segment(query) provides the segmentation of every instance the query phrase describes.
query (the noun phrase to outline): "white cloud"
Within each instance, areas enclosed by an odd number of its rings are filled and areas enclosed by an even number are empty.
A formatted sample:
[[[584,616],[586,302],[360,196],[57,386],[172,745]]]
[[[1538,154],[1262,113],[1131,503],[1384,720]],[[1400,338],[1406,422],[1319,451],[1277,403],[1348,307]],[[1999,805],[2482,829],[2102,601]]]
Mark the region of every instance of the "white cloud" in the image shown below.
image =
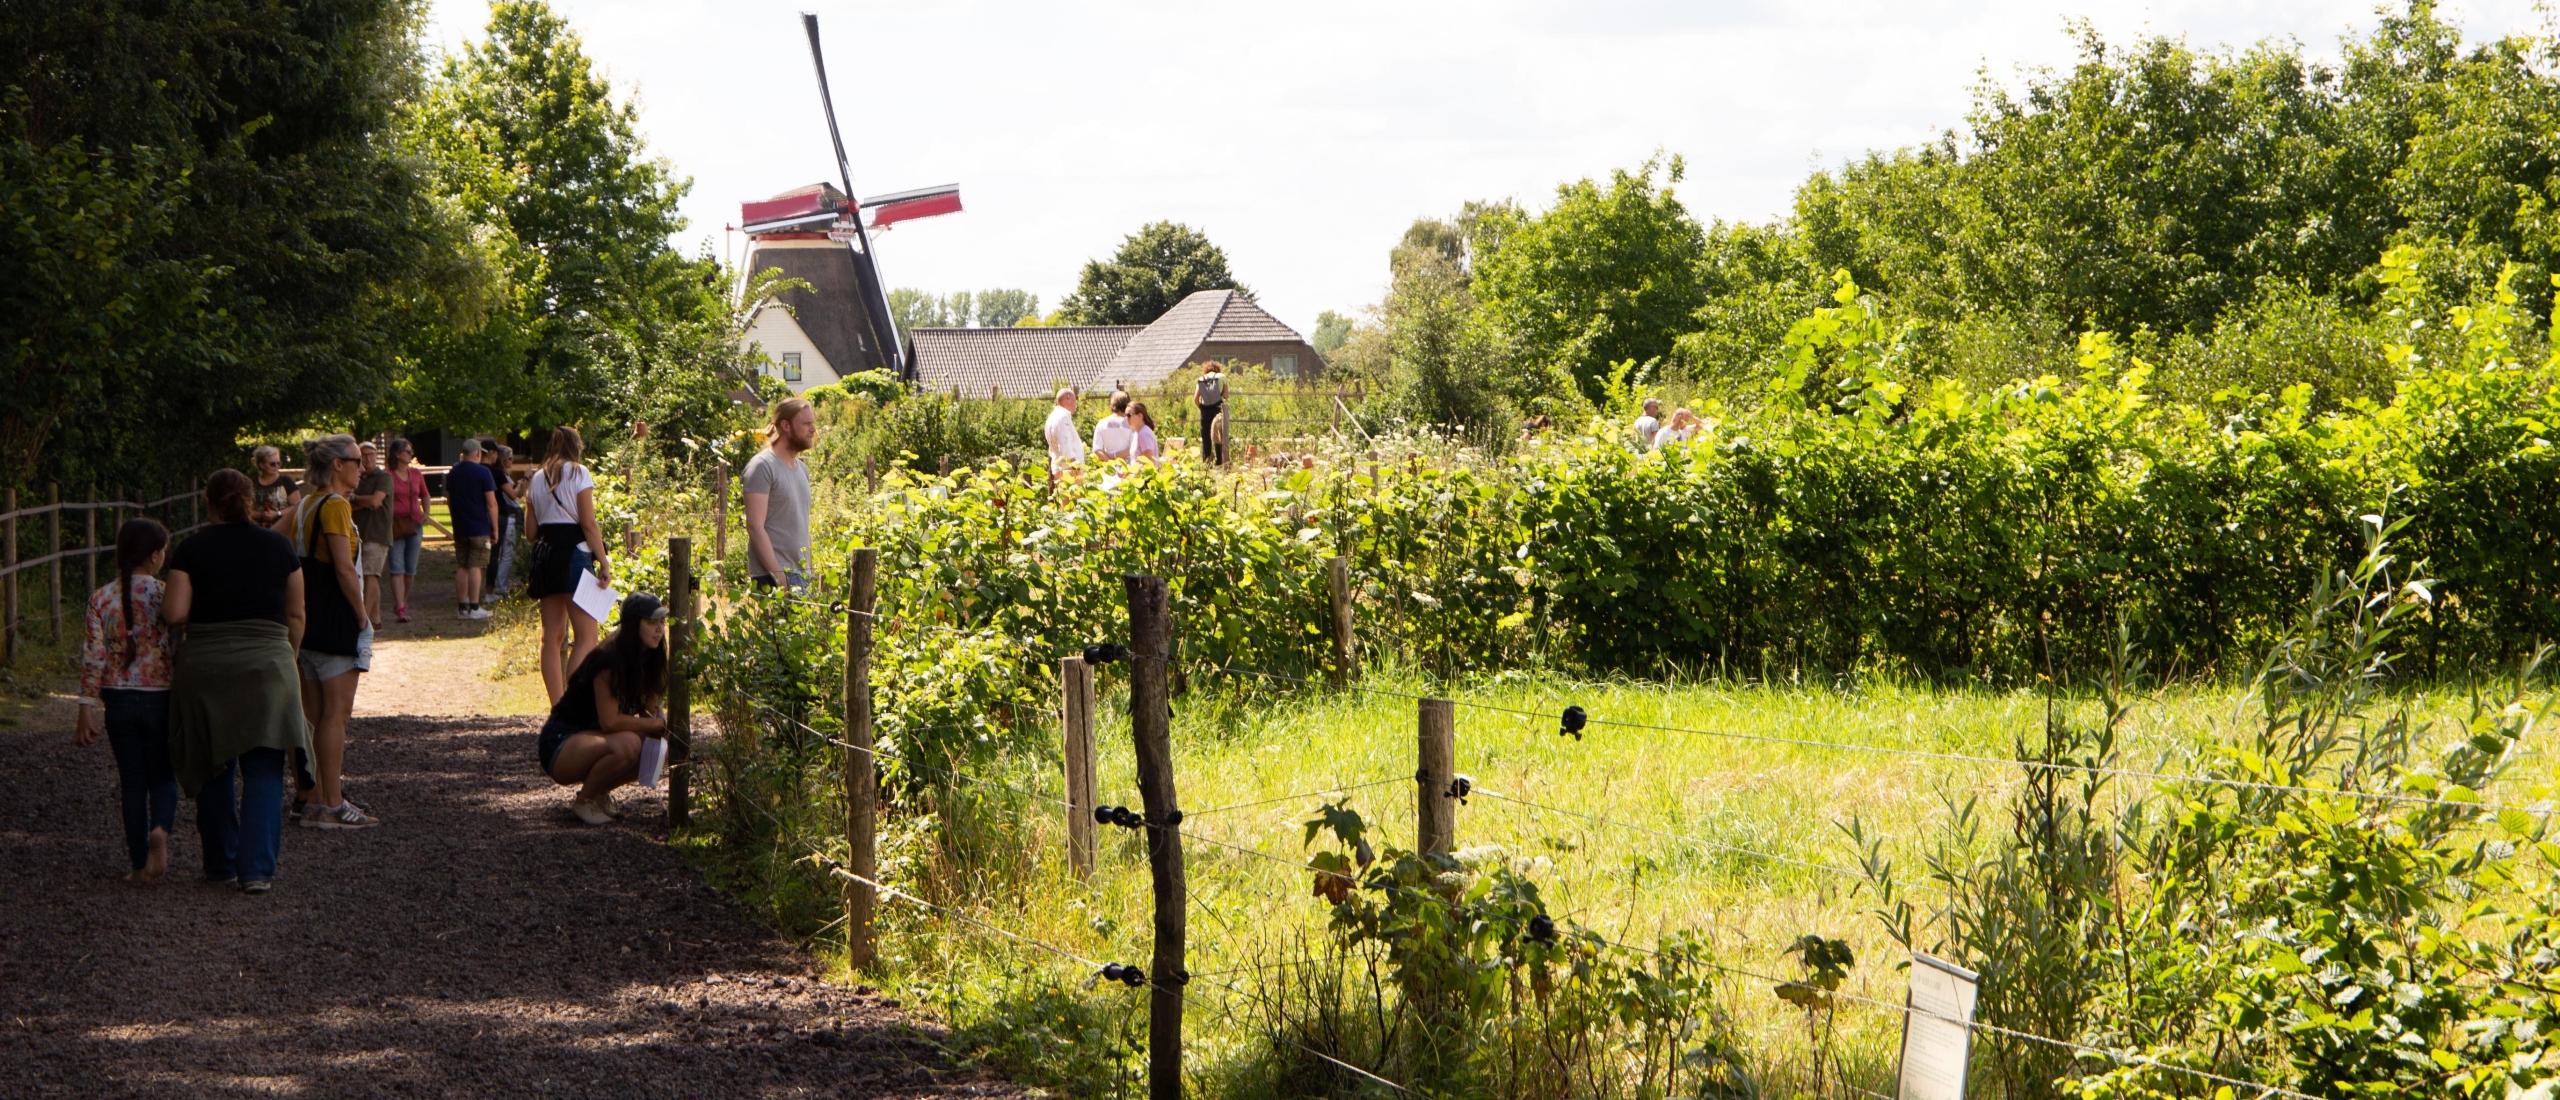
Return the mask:
[[[1140,223],[1169,217],[1201,228],[1228,250],[1235,270],[1281,318],[1309,332],[1320,309],[1348,310],[1377,299],[1387,248],[1415,216],[1449,213],[1467,199],[1514,197],[1541,206],[1557,183],[1636,164],[1657,148],[1688,158],[1682,197],[1699,216],[1762,220],[1783,211],[1806,169],[1864,151],[1921,141],[1962,122],[1978,72],[2011,81],[2019,68],[2069,62],[2066,20],[2084,16],[2113,41],[2151,31],[2210,46],[2288,35],[2322,56],[2375,19],[2367,0],[2043,4],[1859,0],[1821,5],[1594,0],[1577,3],[1033,3],[984,0],[887,6],[826,1],[817,5],[858,190],[873,193],[958,180],[968,211],[897,228],[880,246],[889,281],[941,291],[1016,285],[1055,305],[1087,259],[1107,254]],[[696,182],[681,245],[721,244],[741,202],[836,175],[797,14],[811,0],[553,0],[620,88],[638,90],[650,144]],[[2476,1],[2443,9],[2474,38],[2539,29],[2543,21],[2526,0]],[[450,46],[480,35],[485,0],[436,0],[429,40]]]

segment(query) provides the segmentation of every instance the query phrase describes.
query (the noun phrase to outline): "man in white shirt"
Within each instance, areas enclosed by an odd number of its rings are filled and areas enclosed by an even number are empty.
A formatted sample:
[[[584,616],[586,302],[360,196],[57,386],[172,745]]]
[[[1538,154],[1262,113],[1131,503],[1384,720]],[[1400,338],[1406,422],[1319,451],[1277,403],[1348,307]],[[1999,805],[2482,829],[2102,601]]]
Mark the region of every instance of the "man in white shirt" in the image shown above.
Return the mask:
[[[1135,442],[1135,432],[1124,415],[1132,399],[1126,392],[1114,391],[1110,401],[1110,413],[1096,424],[1093,436],[1093,451],[1096,457],[1106,460],[1124,460],[1129,458]]]
[[[1634,421],[1633,430],[1638,450],[1642,451],[1654,449],[1657,435],[1661,428],[1659,403],[1657,399],[1649,398],[1642,403],[1642,415]]]
[[[1074,421],[1074,411],[1077,405],[1077,393],[1072,387],[1059,390],[1053,408],[1044,425],[1043,431],[1049,453],[1052,475],[1058,474],[1081,462],[1085,453],[1085,445]]]

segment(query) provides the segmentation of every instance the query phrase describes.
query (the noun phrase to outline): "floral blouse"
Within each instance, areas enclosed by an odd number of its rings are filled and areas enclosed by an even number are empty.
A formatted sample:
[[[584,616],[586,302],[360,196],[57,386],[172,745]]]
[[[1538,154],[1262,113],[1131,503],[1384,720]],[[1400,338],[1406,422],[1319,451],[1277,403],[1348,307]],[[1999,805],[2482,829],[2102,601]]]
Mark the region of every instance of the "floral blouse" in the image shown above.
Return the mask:
[[[137,624],[131,662],[125,660],[123,605],[115,582],[95,590],[88,603],[81,680],[82,695],[95,699],[102,689],[165,689],[170,686],[173,649],[168,627],[160,620],[164,586],[157,578],[136,575],[132,606]]]

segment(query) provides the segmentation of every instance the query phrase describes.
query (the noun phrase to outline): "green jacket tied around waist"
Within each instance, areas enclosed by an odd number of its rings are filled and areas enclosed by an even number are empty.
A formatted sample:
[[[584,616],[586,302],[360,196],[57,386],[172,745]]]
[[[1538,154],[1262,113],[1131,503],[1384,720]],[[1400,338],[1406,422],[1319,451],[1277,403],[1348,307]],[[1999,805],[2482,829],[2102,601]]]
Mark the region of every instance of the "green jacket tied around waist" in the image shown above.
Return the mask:
[[[311,750],[310,727],[302,711],[295,654],[285,626],[269,620],[257,619],[190,625],[174,659],[170,703],[170,762],[182,790],[191,798],[239,755],[255,749],[299,750],[307,768]]]

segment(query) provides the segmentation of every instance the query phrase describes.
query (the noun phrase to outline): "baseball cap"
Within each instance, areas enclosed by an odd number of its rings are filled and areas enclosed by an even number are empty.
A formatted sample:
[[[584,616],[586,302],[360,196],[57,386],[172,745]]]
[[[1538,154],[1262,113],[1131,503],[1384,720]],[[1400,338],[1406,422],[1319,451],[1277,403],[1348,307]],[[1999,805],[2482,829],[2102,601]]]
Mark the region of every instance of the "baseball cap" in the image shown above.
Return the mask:
[[[645,591],[636,591],[625,597],[620,606],[619,621],[625,623],[653,620],[663,620],[669,616],[671,610],[655,595]]]

